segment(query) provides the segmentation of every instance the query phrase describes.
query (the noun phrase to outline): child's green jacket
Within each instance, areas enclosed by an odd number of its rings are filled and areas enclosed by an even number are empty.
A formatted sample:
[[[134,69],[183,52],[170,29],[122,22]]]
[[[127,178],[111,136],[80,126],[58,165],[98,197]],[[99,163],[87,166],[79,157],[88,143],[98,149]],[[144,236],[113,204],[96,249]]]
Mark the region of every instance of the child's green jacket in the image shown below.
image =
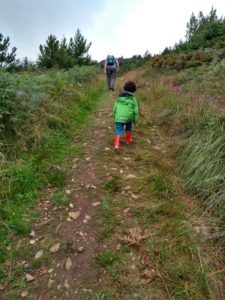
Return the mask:
[[[138,121],[139,110],[137,102],[133,94],[129,92],[124,92],[119,95],[119,96],[114,106],[113,115],[115,122],[124,123],[132,123],[136,124]]]

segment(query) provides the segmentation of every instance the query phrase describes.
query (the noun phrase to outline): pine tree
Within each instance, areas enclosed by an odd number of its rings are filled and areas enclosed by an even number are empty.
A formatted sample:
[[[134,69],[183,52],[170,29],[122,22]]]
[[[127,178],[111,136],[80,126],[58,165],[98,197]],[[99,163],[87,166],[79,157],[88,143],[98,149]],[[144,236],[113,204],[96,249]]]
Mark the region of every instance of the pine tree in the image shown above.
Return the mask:
[[[92,44],[91,42],[89,43],[87,43],[87,38],[86,40],[84,36],[82,36],[80,29],[78,28],[75,34],[74,38],[70,38],[70,40],[69,44],[68,51],[70,55],[73,59],[74,64],[78,64],[79,66],[89,64],[91,59],[91,58],[88,54],[88,52]]]
[[[10,38],[8,37],[4,38],[2,34],[0,32],[0,67],[7,67],[11,65],[15,62],[16,52],[17,48],[15,47],[12,48],[11,52],[8,52],[8,51],[10,44]]]
[[[192,12],[192,15],[191,15],[189,23],[187,23],[187,24],[186,28],[187,26],[186,37],[188,41],[191,39],[191,38],[195,33],[198,27],[198,20]]]
[[[39,48],[41,53],[38,58],[38,62],[41,67],[51,68],[54,67],[59,67],[59,60],[60,52],[59,54],[60,47],[60,43],[55,35],[51,35],[47,38],[46,43],[46,45],[40,45],[40,47]]]

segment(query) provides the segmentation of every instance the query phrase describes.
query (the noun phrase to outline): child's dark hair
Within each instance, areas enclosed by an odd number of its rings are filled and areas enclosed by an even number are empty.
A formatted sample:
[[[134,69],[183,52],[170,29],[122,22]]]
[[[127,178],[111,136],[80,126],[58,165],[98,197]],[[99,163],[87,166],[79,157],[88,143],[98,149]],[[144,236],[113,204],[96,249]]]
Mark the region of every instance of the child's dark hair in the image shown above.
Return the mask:
[[[129,81],[125,83],[124,87],[124,91],[130,92],[133,93],[135,92],[137,88],[136,89],[136,85],[133,81]]]

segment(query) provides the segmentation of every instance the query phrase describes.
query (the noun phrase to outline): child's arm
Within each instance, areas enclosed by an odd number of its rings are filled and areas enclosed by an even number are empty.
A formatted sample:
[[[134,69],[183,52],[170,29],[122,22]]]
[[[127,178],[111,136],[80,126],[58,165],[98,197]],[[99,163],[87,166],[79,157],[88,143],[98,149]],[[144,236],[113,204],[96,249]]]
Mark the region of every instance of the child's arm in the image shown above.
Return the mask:
[[[136,124],[137,124],[139,115],[139,109],[138,104],[135,98],[134,99],[134,108],[133,119],[133,123]]]
[[[114,106],[113,113],[113,117],[115,120],[116,111],[117,105],[117,101],[116,101]]]

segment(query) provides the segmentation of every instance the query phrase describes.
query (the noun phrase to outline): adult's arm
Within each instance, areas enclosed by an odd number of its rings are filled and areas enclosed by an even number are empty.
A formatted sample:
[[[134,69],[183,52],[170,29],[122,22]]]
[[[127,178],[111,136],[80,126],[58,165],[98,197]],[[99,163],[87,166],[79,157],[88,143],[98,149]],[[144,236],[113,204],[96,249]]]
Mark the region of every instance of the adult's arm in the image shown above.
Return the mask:
[[[104,71],[106,74],[106,69],[107,63],[105,60],[104,65]]]
[[[117,58],[116,60],[116,67],[118,71],[119,69],[119,62]]]

